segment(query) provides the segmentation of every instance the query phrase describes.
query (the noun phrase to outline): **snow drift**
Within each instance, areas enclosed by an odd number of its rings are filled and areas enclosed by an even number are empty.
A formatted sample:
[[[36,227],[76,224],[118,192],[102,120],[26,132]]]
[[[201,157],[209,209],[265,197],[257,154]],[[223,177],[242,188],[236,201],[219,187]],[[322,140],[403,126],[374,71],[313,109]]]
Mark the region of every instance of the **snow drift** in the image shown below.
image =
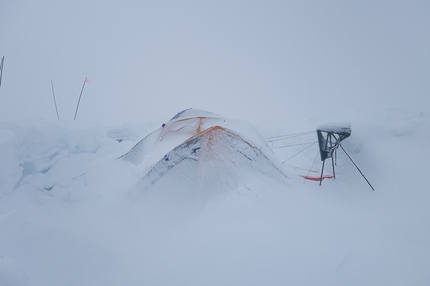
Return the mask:
[[[315,129],[323,121],[350,121],[355,131],[342,143],[376,188],[373,193],[343,152],[339,153],[336,180],[325,180],[321,187],[294,174],[299,170],[291,169],[287,184],[266,174],[276,170],[266,158],[253,156],[268,164],[262,172],[240,153],[233,156],[242,171],[238,186],[215,199],[207,197],[205,207],[186,215],[191,199],[197,197],[194,189],[187,190],[188,181],[182,177],[185,186],[167,184],[170,176],[179,176],[174,172],[195,161],[188,159],[172,168],[154,184],[154,189],[135,189],[146,175],[168,154],[175,156],[173,150],[193,135],[188,135],[171,145],[161,148],[155,157],[151,151],[135,163],[117,158],[132,150],[139,135],[158,129],[159,124],[107,127],[89,123],[34,120],[22,122],[0,122],[0,247],[0,285],[272,285],[428,285],[430,281],[430,214],[429,207],[427,143],[430,139],[430,113],[392,109],[342,114],[331,114],[322,118],[263,122],[254,125],[265,138],[308,130],[312,131],[310,140],[316,140]],[[233,122],[227,121],[220,126],[234,133],[221,133],[227,136],[224,156],[234,149],[230,144],[238,135],[258,146],[258,135],[245,128],[233,128]],[[318,153],[317,144],[293,158],[293,165],[310,166]],[[288,148],[275,148],[275,154],[281,161],[290,156]],[[151,150],[158,137],[154,134],[153,141],[145,139],[141,150]],[[252,147],[244,143],[237,150],[253,151]],[[207,135],[203,133],[197,144],[210,144],[202,139]],[[296,143],[309,142],[308,138],[296,139]],[[304,145],[297,145],[293,151],[297,153]],[[172,132],[172,139],[180,133]],[[221,124],[215,123],[205,129]]]

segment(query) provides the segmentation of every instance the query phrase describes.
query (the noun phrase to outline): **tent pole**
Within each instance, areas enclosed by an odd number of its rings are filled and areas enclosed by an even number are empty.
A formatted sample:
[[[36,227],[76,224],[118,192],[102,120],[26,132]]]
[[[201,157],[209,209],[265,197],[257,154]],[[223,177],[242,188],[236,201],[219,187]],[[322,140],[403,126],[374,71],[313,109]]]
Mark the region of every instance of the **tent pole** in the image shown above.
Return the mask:
[[[323,177],[324,165],[325,165],[325,161],[324,159],[322,166],[321,172],[320,181],[319,185],[321,186]]]
[[[333,155],[335,154],[332,154],[331,158],[332,160],[332,165],[333,175],[333,179],[335,179],[335,168],[334,157]],[[330,148],[334,147],[333,146],[332,139],[332,136],[334,135],[330,134]],[[336,152],[335,149],[334,152]]]
[[[351,161],[357,169],[362,176],[366,181],[373,191],[374,191],[374,188],[373,187],[364,175],[356,164],[347,152],[339,142],[339,145]]]
[[[320,183],[319,185],[321,186],[323,178],[323,173],[325,164],[325,160],[323,160],[323,164],[322,166],[320,179]],[[327,150],[328,143],[329,139],[329,133],[327,133],[325,145],[325,150]]]

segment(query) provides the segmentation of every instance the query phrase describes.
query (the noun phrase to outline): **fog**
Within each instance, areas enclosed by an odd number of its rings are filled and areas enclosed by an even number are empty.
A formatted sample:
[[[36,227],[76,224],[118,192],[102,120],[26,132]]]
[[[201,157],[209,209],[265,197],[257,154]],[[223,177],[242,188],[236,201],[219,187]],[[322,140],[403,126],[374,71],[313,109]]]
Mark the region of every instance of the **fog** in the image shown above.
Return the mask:
[[[428,143],[430,136],[430,1],[108,1],[0,0],[0,57],[5,57],[0,100],[0,285],[425,285],[429,285],[430,246],[428,174]],[[156,161],[164,159],[164,149],[140,166],[120,159],[141,139],[182,110],[191,107],[220,114],[223,120],[238,119],[252,123],[273,151],[273,164],[288,177],[272,181],[273,168],[265,168],[255,150],[217,169],[242,179],[224,195],[201,202],[209,190],[217,191],[227,183],[215,173],[207,172],[208,188],[196,188],[194,197],[179,177],[189,178],[196,166],[175,170],[177,176],[165,175],[151,191],[145,191],[141,182]],[[302,175],[312,172],[319,175],[318,147],[314,143],[316,126],[329,121],[351,122],[353,132],[344,144],[351,157],[340,152],[336,167],[336,179],[304,183]],[[90,79],[85,85],[76,122],[72,122],[84,78]],[[61,120],[58,122],[51,89],[52,79]],[[365,173],[375,190],[370,189],[357,167]],[[224,159],[229,158],[229,153],[214,152]]]
[[[179,110],[190,107],[208,110],[224,115],[254,122],[264,120],[283,120],[301,116],[323,115],[342,108],[346,112],[377,108],[389,109],[394,106],[428,109],[430,105],[430,4],[426,1],[360,1],[356,3],[341,1],[180,1],[48,1],[2,1],[0,5],[0,56],[5,56],[3,79],[0,95],[0,120],[21,120],[28,117],[56,119],[50,81],[53,79],[60,119],[72,120],[83,81],[87,76],[91,82],[85,87],[77,119],[112,124],[158,119],[167,120]]]

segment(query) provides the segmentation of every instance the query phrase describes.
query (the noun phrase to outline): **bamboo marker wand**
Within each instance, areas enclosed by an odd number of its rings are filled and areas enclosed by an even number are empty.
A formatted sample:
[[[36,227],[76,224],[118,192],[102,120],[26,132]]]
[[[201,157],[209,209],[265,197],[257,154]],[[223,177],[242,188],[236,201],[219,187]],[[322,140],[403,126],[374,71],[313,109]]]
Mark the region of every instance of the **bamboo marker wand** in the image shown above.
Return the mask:
[[[53,81],[51,79],[51,85],[53,97],[55,107],[57,115],[57,119],[60,120],[59,114],[58,110],[55,96],[54,89]]]
[[[3,72],[4,60],[5,57],[3,56],[1,61],[0,68],[0,87],[1,89],[2,76]]]
[[[75,121],[76,119],[76,118],[79,106],[83,91],[85,87],[85,85],[88,81],[89,84],[89,80],[86,78],[88,77],[86,77],[83,83],[83,84],[79,97],[75,113],[74,118]]]

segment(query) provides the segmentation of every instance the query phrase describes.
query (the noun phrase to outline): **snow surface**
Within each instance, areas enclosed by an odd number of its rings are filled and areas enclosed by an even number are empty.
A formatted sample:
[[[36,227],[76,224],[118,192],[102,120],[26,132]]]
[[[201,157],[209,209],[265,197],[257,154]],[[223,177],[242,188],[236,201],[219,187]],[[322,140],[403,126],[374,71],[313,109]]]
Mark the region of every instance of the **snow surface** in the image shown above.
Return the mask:
[[[0,285],[430,285],[430,194],[428,186],[428,142],[430,138],[430,113],[398,109],[382,110],[330,115],[323,118],[301,118],[301,124],[290,120],[258,122],[254,124],[271,147],[288,175],[288,181],[275,181],[264,174],[238,186],[236,191],[220,199],[208,201],[203,207],[194,208],[192,193],[180,196],[166,192],[166,196],[156,196],[139,191],[137,187],[142,175],[137,166],[130,162],[117,159],[137,143],[141,137],[158,127],[160,123],[105,127],[94,123],[53,121],[33,119],[17,122],[0,122]],[[321,186],[298,176],[320,170],[317,144],[309,144],[317,140],[315,129],[320,123],[347,119],[352,125],[352,136],[341,143],[376,189],[372,190],[342,151],[338,151],[335,180],[324,180]],[[280,137],[303,132],[301,136]],[[331,172],[331,165],[327,162],[326,170]]]
[[[428,189],[430,123],[430,1],[318,1],[196,1],[25,0],[0,2],[0,56],[5,58],[0,94],[0,285],[374,285],[430,285],[430,195]],[[191,106],[252,123],[267,140],[288,178],[286,183],[270,179],[262,173],[240,183],[231,194],[196,207],[193,193],[182,186],[175,186],[183,192],[145,193],[138,186],[147,170],[119,158],[178,111]],[[374,193],[341,149],[337,151],[336,180],[325,179],[322,184],[304,180],[301,176],[319,177],[320,166],[315,128],[326,122],[351,122],[352,135],[341,143],[375,188]],[[71,122],[85,77],[91,81],[85,87],[76,122]],[[324,168],[329,176],[333,170],[329,160]],[[51,87],[55,87],[55,107]]]

